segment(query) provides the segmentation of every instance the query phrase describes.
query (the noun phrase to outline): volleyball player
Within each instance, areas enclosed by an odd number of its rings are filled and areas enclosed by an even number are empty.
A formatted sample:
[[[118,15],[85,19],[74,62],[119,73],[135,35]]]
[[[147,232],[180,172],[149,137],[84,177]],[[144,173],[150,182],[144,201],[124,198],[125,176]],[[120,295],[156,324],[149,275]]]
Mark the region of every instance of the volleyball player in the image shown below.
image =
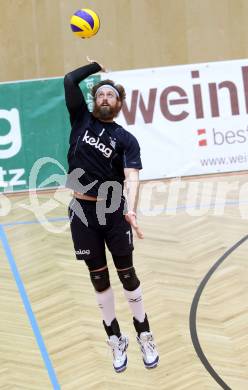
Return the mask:
[[[104,80],[93,86],[92,91],[94,105],[92,113],[89,111],[79,84],[89,76],[100,71],[104,71],[103,66],[89,59],[89,63],[67,74],[64,79],[65,95],[67,108],[69,112],[72,129],[70,136],[70,145],[68,153],[68,162],[69,166],[67,186],[74,190],[74,197],[69,206],[69,214],[72,238],[75,250],[76,258],[85,262],[89,271],[89,275],[95,291],[97,301],[102,313],[103,323],[113,355],[113,365],[116,372],[125,370],[127,363],[127,357],[128,337],[122,334],[116,316],[113,290],[111,286],[105,251],[106,245],[111,253],[120,280],[123,286],[124,294],[130,306],[133,317],[133,323],[137,333],[137,340],[141,350],[145,368],[153,368],[157,366],[159,357],[144,308],[140,283],[133,265],[133,244],[132,227],[139,238],[143,238],[143,233],[137,223],[136,215],[139,181],[139,170],[142,168],[139,145],[135,137],[114,121],[122,106],[125,96],[125,91],[122,85],[117,85],[111,80]],[[125,181],[127,192],[126,198],[122,195]]]

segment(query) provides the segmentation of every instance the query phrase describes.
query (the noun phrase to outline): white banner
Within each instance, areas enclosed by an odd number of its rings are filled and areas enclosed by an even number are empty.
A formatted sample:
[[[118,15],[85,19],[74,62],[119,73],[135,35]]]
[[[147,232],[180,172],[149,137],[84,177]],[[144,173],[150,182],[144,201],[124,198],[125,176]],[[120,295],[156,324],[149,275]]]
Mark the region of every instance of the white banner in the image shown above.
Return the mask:
[[[127,94],[127,98],[117,122],[137,137],[141,147],[143,167],[141,179],[152,179],[245,170],[248,168],[248,60],[241,60],[189,65],[115,72],[106,75],[107,77],[124,86]]]

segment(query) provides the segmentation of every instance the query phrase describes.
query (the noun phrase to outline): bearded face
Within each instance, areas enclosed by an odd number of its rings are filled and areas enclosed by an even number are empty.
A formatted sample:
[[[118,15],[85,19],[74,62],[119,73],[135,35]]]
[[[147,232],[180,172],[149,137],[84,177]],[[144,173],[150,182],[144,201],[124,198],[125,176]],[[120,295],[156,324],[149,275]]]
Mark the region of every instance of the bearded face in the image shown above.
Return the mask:
[[[93,115],[97,118],[103,121],[107,121],[111,122],[118,114],[121,108],[121,103],[118,99],[116,93],[111,89],[107,87],[104,87],[97,93],[95,99],[95,103],[93,111]]]

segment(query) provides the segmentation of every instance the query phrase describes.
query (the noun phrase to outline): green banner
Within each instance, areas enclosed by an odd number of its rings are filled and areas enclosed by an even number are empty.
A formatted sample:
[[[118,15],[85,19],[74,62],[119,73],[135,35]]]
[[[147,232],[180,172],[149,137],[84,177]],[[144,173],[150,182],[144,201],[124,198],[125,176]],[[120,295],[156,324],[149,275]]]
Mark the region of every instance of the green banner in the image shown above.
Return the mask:
[[[64,184],[67,167],[67,154],[70,130],[69,116],[65,104],[63,82],[63,77],[62,78],[48,79],[0,84],[0,192],[28,190],[33,188],[54,187]],[[93,75],[80,84],[90,110],[92,109],[92,99],[89,90],[93,84],[100,80],[100,75]]]

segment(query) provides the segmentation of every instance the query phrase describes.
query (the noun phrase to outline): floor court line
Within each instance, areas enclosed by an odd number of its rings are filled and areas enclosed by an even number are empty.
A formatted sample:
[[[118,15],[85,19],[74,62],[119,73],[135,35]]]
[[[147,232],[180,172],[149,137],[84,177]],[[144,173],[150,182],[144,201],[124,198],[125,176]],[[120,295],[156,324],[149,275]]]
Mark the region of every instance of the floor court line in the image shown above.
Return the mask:
[[[0,225],[0,239],[2,243],[12,274],[14,278],[20,295],[28,317],[35,337],[37,343],[50,379],[52,385],[54,390],[60,390],[61,388],[59,384],[52,364],[44,342],[37,322],[35,317],[27,294],[22,280],[12,253],[10,245],[9,245],[7,236],[2,225]]]
[[[225,202],[205,204],[201,205],[199,209],[195,204],[191,205],[186,205],[184,204],[179,206],[168,208],[154,208],[154,209],[156,213],[156,217],[160,213],[172,212],[181,211],[189,209],[195,209],[199,211],[199,210],[204,209],[215,209],[219,207],[243,205],[248,205],[247,201],[242,202],[238,201],[225,201]],[[19,225],[23,225],[42,224],[48,222],[63,222],[68,220],[68,217],[59,217],[55,218],[50,218],[42,220],[37,220],[37,219],[26,221],[17,221],[2,223],[1,226],[4,227],[9,227]],[[154,210],[145,209],[141,209],[139,213],[143,214],[147,213],[147,216],[153,216],[153,214],[149,214],[150,212]]]
[[[8,222],[0,224],[0,239],[2,242],[13,276],[15,280],[24,305],[36,339],[47,370],[54,390],[60,390],[60,387],[48,353],[43,340],[37,323],[34,315],[27,295],[13,256],[11,250],[4,228],[13,226],[24,225],[40,224],[48,222],[64,222],[68,220],[68,217],[58,217],[56,218],[52,218],[41,220],[18,221]],[[248,202],[241,202],[237,201],[228,201],[217,203],[210,203],[202,205],[199,207],[211,209],[226,206],[236,206],[242,204],[248,204]],[[157,208],[156,212],[164,213],[170,211],[180,211],[195,208],[199,210],[195,205],[186,205],[184,204],[179,206],[168,208]],[[141,209],[141,213],[149,212],[150,210]],[[197,334],[196,333],[193,338],[195,342],[197,340]],[[193,328],[192,323],[192,316],[191,319],[191,333]],[[200,356],[199,349],[198,352],[198,357],[203,361]],[[228,385],[225,389],[229,389]],[[207,365],[205,361],[205,368]]]
[[[218,374],[213,367],[209,362],[201,347],[197,332],[197,311],[199,302],[203,291],[211,277],[218,268],[229,256],[233,252],[248,239],[248,235],[246,235],[225,252],[213,265],[209,270],[202,280],[197,289],[194,296],[191,307],[190,311],[189,322],[190,332],[193,345],[197,354],[203,365],[216,382],[225,390],[232,390],[223,380]]]

